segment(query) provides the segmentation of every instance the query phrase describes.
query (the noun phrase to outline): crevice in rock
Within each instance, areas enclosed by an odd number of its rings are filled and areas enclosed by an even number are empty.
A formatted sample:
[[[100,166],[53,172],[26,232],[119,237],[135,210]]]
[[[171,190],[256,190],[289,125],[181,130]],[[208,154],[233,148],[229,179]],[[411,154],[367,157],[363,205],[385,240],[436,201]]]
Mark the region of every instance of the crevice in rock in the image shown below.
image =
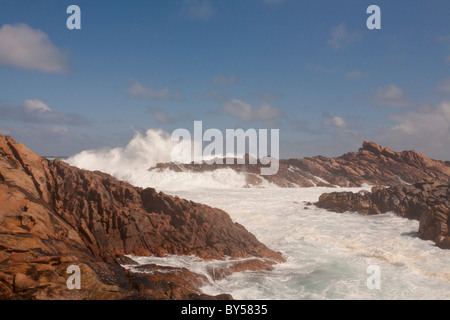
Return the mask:
[[[18,152],[14,147],[8,140],[7,143],[7,144],[17,161],[19,161],[19,162],[26,173],[28,175],[32,178],[33,183],[37,191],[42,198],[43,194],[39,184],[31,172],[28,168],[24,163]]]

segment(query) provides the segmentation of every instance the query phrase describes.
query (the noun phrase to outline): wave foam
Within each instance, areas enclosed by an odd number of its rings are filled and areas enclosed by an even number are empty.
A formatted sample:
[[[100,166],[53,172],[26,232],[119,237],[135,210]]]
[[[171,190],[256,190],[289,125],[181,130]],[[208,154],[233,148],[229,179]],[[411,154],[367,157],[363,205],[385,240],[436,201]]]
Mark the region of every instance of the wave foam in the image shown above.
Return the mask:
[[[233,188],[246,186],[246,175],[228,168],[220,169],[214,171],[198,173],[192,172],[176,172],[168,170],[158,172],[147,170],[159,163],[164,163],[171,162],[171,152],[173,148],[178,142],[171,141],[169,133],[159,130],[148,130],[145,134],[137,133],[126,147],[121,147],[110,149],[88,150],[68,158],[65,162],[77,167],[93,171],[97,170],[110,174],[120,180],[126,181],[136,186],[145,188],[150,187],[171,191],[178,190],[187,190],[206,186],[216,188]],[[271,184],[264,184],[265,188]]]

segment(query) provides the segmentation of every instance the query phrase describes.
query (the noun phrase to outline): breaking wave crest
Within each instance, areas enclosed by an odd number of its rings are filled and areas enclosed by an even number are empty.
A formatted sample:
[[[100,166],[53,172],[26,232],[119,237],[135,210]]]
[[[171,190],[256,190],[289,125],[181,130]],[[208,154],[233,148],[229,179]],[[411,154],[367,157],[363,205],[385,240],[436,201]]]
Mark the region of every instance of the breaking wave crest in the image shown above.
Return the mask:
[[[70,157],[66,160],[69,164],[80,168],[93,171],[97,170],[110,174],[120,180],[126,181],[135,186],[146,188],[151,187],[168,191],[183,190],[207,186],[214,188],[230,188],[243,187],[247,185],[245,174],[240,173],[228,168],[220,169],[209,172],[176,172],[167,170],[163,171],[149,171],[149,168],[153,167],[158,163],[164,163],[171,162],[171,152],[173,148],[178,142],[171,141],[169,133],[159,130],[154,130],[150,129],[144,134],[140,133],[136,133],[132,140],[124,147],[119,147],[111,149],[107,149],[87,150]],[[272,185],[268,183],[263,183],[262,186],[267,187]]]

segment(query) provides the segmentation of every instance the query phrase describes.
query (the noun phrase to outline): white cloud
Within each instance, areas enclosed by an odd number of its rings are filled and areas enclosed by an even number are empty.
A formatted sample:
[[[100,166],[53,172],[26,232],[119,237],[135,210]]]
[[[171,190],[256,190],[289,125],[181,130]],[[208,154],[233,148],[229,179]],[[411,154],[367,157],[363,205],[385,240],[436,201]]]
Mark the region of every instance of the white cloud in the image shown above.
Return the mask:
[[[249,104],[238,99],[232,99],[221,106],[226,113],[239,118],[244,121],[251,121],[255,120],[262,121],[271,121],[276,119],[280,117],[281,113],[280,109],[269,105],[264,103],[261,107],[255,107]]]
[[[176,93],[171,92],[169,88],[165,88],[158,90],[152,89],[154,88],[146,87],[142,86],[139,82],[135,82],[126,92],[128,96],[135,98],[143,99],[156,100],[182,100],[182,96],[180,92],[174,92]]]
[[[405,94],[403,90],[397,86],[392,84],[385,87],[378,89],[374,96],[374,101],[376,105],[380,106],[399,107],[403,107],[409,105],[406,99]]]
[[[80,152],[87,149],[97,148],[104,145],[104,141],[99,141],[97,137],[71,130],[63,126],[43,124],[27,124],[23,126],[7,126],[2,132],[12,136],[17,141],[19,141],[35,152],[43,156],[68,156],[76,152]]]
[[[183,7],[182,11],[187,18],[191,20],[201,20],[205,21],[210,19],[214,14],[214,10],[212,5],[209,0],[183,0]]]
[[[345,121],[340,117],[333,117],[332,121],[333,125],[339,128],[345,128],[347,126]]]
[[[437,105],[433,106],[426,106],[415,110],[411,110],[402,114],[391,115],[391,119],[394,123],[390,130],[379,139],[383,140],[392,145],[409,146],[435,158],[450,159],[450,101],[444,101]]]
[[[253,106],[242,101],[237,99],[232,99],[232,100],[225,103],[222,107],[226,113],[227,113],[234,116],[239,118],[245,121],[249,121],[254,119],[254,113]]]
[[[271,120],[275,119],[279,117],[281,113],[280,109],[276,108],[264,103],[260,108],[255,108],[255,119],[260,120],[266,121],[267,120]]]
[[[55,124],[60,125],[62,124],[80,126],[78,125],[85,126],[90,124],[89,120],[82,116],[77,114],[63,113],[53,110],[44,102],[38,99],[29,99],[19,106],[14,106],[0,105],[0,120],[9,121],[14,121],[26,123],[45,124]]]
[[[343,118],[335,116],[335,117],[330,116],[328,113],[324,113],[323,116],[323,123],[327,126],[331,126],[340,129],[344,129],[348,126],[347,125]]]
[[[65,73],[68,69],[68,57],[58,48],[51,42],[47,34],[40,30],[34,29],[25,24],[12,25],[6,24],[0,28],[0,64],[20,68],[39,71],[46,73]]]
[[[46,112],[50,112],[52,111],[48,106],[47,104],[46,104],[42,101],[38,99],[29,99],[24,102],[23,105],[26,110],[31,112],[38,111]]]
[[[333,49],[338,50],[343,49],[347,47],[351,44],[359,40],[360,36],[358,32],[349,32],[344,22],[341,24],[332,28],[329,36],[328,43]]]

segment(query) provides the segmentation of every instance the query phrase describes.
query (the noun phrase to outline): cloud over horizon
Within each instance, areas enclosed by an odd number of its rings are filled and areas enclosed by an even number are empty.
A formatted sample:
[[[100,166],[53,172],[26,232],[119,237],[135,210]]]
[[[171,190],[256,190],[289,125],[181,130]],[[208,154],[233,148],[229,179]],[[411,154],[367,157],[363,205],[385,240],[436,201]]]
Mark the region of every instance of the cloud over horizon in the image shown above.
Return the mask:
[[[42,31],[37,29],[33,29],[26,24],[19,24],[13,25],[5,24],[0,29],[0,64],[6,66],[38,71],[46,73],[66,73],[69,69],[69,60],[67,54],[63,52],[51,42],[48,35]]]
[[[334,131],[338,131],[342,133],[353,133],[353,131],[348,129],[348,125],[345,120],[341,117],[337,116],[332,116],[326,112],[324,112],[322,116],[322,122],[324,126],[330,128],[334,129]]]
[[[446,160],[450,160],[449,154],[450,138],[450,101],[443,101],[435,105],[423,105],[413,110],[408,110],[404,113],[392,114],[390,118],[393,124],[388,131],[379,134],[374,138],[380,142],[393,148],[402,149],[415,149],[434,159]]]
[[[435,106],[426,106],[420,109],[409,111],[403,114],[397,114],[391,115],[391,119],[396,123],[392,129],[393,132],[419,137],[422,136],[429,138],[437,135],[442,138],[448,137],[444,140],[450,140],[450,102],[445,101]]]
[[[18,106],[0,105],[0,120],[15,121],[24,123],[47,124],[63,125],[86,126],[90,124],[90,121],[81,115],[70,113],[63,113],[53,110],[44,102],[38,99],[27,99],[23,104]]]

